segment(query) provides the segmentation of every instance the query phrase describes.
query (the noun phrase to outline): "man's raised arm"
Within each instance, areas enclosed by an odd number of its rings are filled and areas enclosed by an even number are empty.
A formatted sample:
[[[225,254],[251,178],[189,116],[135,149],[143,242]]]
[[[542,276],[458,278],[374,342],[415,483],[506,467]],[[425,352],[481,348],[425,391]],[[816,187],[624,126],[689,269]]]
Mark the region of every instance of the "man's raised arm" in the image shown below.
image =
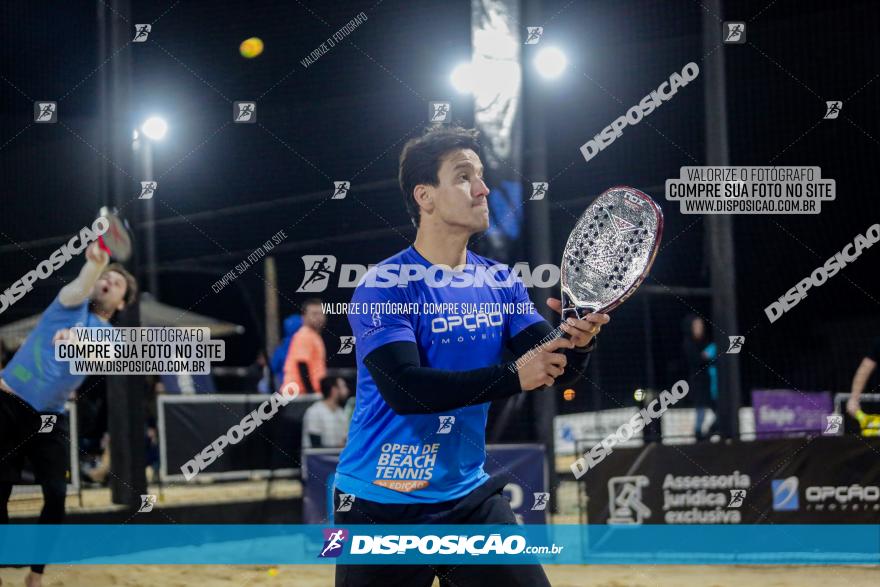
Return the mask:
[[[66,307],[72,307],[79,306],[89,298],[96,283],[109,261],[109,255],[96,243],[92,243],[85,251],[86,262],[77,278],[63,287],[59,294],[59,302]]]

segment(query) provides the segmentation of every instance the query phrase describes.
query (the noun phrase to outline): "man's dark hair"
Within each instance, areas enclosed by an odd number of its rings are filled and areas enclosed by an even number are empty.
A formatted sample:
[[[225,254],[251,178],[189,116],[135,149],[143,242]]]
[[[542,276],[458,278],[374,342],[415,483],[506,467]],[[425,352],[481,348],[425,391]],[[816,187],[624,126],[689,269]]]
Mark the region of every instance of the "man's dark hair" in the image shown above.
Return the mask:
[[[129,272],[120,264],[114,262],[106,266],[102,273],[103,274],[111,271],[120,274],[124,279],[126,283],[126,289],[124,297],[124,302],[126,307],[130,306],[137,298],[138,294],[138,286],[137,281],[133,275]]]
[[[438,173],[444,156],[455,150],[470,149],[479,153],[478,132],[474,129],[465,129],[461,127],[440,127],[431,127],[420,137],[408,140],[401,153],[399,163],[399,182],[408,212],[414,225],[418,228],[420,217],[420,209],[413,196],[413,190],[418,184],[439,185]]]
[[[317,305],[322,306],[322,300],[316,297],[312,297],[305,300],[301,305],[301,313],[305,314],[307,307],[313,305]]]
[[[337,385],[341,377],[337,376],[328,376],[321,379],[320,383],[320,387],[323,398],[326,399],[330,397],[333,387]]]

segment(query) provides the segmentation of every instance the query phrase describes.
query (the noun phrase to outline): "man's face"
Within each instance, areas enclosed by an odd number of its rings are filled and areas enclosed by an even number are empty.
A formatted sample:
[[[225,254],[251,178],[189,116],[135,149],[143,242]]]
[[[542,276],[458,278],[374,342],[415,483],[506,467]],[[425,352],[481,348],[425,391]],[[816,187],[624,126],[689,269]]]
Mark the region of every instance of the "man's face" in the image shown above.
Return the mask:
[[[488,195],[489,189],[483,180],[483,166],[477,154],[471,149],[455,150],[444,157],[438,174],[439,186],[425,186],[433,208],[431,212],[437,220],[449,226],[462,228],[473,234],[488,229],[489,223]]]
[[[115,271],[105,271],[97,281],[94,287],[90,298],[93,305],[103,312],[113,312],[121,310],[125,307],[125,296],[127,289],[127,283],[123,275]]]
[[[695,339],[702,339],[705,332],[705,325],[702,319],[698,318],[693,320],[692,325],[692,334]]]
[[[323,327],[326,321],[326,318],[319,304],[311,304],[305,308],[303,315],[303,323],[316,330],[320,331]]]
[[[341,378],[338,378],[333,388],[333,395],[335,399],[340,406],[345,404],[345,402],[349,396],[349,389],[345,380]]]

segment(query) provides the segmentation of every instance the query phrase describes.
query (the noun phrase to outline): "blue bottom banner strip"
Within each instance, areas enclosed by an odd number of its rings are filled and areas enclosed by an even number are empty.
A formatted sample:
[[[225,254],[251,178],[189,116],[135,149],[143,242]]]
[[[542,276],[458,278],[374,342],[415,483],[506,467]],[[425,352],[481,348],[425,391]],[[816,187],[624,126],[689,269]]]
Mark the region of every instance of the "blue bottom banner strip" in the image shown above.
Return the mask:
[[[318,564],[325,563],[358,564],[770,564],[880,564],[880,525],[650,525],[628,526],[583,525],[433,525],[357,525],[333,527],[313,525],[0,525],[0,564]]]

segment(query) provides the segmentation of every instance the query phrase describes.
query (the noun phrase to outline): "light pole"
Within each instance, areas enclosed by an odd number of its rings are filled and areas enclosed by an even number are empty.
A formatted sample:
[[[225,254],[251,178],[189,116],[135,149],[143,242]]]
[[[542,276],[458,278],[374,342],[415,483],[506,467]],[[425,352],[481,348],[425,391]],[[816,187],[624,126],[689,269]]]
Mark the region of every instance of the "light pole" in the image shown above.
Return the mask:
[[[153,170],[153,142],[162,140],[167,131],[167,123],[160,117],[152,116],[145,121],[138,130],[134,131],[133,149],[140,154],[142,167],[143,181],[155,181]],[[145,260],[148,288],[154,299],[159,300],[159,293],[155,231],[155,208],[152,194],[149,198],[145,198],[144,215],[145,249]]]

